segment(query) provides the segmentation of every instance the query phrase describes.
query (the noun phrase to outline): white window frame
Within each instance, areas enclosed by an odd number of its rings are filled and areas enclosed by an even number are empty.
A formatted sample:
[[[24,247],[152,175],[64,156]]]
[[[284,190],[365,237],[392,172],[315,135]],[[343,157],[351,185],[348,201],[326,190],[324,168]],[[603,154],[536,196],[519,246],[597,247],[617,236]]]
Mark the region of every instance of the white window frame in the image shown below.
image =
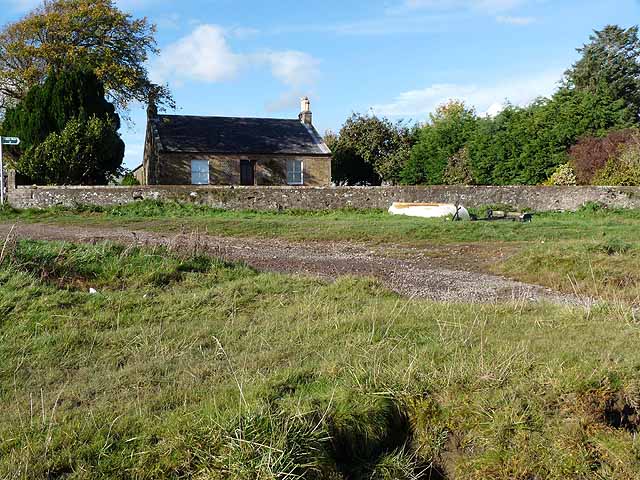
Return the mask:
[[[191,161],[191,185],[210,185],[210,169],[209,160],[195,159]],[[206,163],[206,172],[203,167],[203,169],[199,170],[194,169],[194,166],[198,165],[202,166]],[[205,183],[204,176],[206,173],[206,181]],[[196,175],[201,176],[197,179]]]
[[[286,171],[287,179],[287,185],[304,185],[304,161],[299,159],[287,159]],[[292,181],[291,178],[292,175],[296,175],[298,172],[294,169],[290,167],[295,164],[300,164],[299,177],[299,181]]]

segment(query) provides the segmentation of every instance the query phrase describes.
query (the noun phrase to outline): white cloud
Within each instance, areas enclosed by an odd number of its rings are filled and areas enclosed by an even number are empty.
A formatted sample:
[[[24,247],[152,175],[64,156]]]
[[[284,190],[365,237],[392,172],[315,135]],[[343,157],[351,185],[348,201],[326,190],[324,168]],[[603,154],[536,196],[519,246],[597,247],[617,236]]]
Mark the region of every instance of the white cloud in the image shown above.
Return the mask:
[[[266,51],[248,54],[234,52],[227,40],[227,36],[235,36],[237,29],[227,30],[215,25],[199,25],[193,32],[163,49],[160,56],[152,65],[152,76],[155,81],[174,83],[178,81],[192,80],[209,83],[221,82],[235,78],[242,69],[266,65],[271,71],[273,76],[289,87],[297,87],[313,83],[317,76],[319,61],[307,53],[293,50],[283,51]]]
[[[193,80],[208,82],[224,81],[235,77],[243,63],[243,57],[232,52],[226,40],[224,30],[220,27],[212,25],[200,25],[192,33],[163,49],[161,55],[153,64],[151,70],[152,78],[160,83]]]
[[[311,95],[313,86],[319,74],[319,61],[310,55],[303,52],[293,51],[268,51],[254,56],[254,60],[258,63],[264,63],[269,66],[273,76],[290,88],[284,92],[276,99],[267,103],[265,107],[268,112],[277,112],[297,108],[301,97]]]
[[[319,61],[308,53],[292,50],[279,51],[269,50],[252,53],[237,53],[231,47],[227,38],[253,34],[254,31],[227,29],[214,25],[199,25],[188,35],[163,49],[160,55],[151,66],[151,77],[155,82],[180,85],[187,81],[214,83],[235,79],[243,70],[251,68],[267,68],[273,76],[288,88],[287,92],[267,107],[272,110],[279,110],[294,105],[302,95],[309,93],[319,74]]]
[[[529,24],[535,23],[536,19],[533,17],[529,17],[507,16],[499,16],[495,19],[500,23],[521,26],[531,25]]]
[[[432,112],[440,105],[454,99],[464,100],[466,104],[476,107],[477,111],[482,114],[496,115],[503,109],[507,102],[517,105],[526,105],[538,97],[551,95],[556,89],[562,75],[562,71],[551,71],[542,74],[504,79],[498,83],[482,85],[470,84],[434,84],[423,89],[409,91],[402,93],[390,102],[386,104],[375,105],[371,108],[376,114],[392,116],[419,116],[423,117]]]
[[[296,51],[269,51],[255,56],[257,62],[266,62],[270,67],[273,76],[285,84],[292,87],[298,87],[313,84],[318,76],[319,61],[307,53]]]

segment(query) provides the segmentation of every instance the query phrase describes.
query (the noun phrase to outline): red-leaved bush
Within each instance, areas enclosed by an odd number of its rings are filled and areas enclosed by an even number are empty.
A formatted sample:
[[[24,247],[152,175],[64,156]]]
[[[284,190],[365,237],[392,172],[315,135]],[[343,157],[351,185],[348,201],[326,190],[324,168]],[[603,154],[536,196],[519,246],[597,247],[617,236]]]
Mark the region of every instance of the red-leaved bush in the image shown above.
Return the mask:
[[[582,137],[570,150],[569,154],[572,165],[575,171],[576,177],[578,184],[585,185],[591,184],[595,174],[605,166],[610,158],[619,154],[624,146],[632,142],[633,137],[639,132],[636,129],[614,130],[604,137]]]

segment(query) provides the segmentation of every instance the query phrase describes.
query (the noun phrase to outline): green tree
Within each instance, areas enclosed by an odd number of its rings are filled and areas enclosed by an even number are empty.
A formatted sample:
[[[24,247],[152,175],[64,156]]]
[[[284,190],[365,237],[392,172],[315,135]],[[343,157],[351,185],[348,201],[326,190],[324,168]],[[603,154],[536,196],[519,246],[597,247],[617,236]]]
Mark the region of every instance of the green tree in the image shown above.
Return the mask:
[[[172,100],[166,88],[153,85],[149,79],[145,64],[150,54],[156,54],[155,27],[148,22],[146,18],[136,19],[118,9],[113,0],[45,0],[42,5],[17,22],[7,25],[0,33],[0,98],[6,98],[12,105],[23,99],[34,85],[43,83],[51,71],[57,72],[79,65],[93,70],[104,85],[109,97],[120,111],[125,111],[132,101],[146,102],[150,94],[155,92],[159,102],[165,101],[171,104]]]
[[[411,147],[415,141],[416,135],[416,130],[402,122],[393,123],[389,120],[372,115],[353,114],[344,124],[338,135],[329,135],[326,139],[333,153],[333,180],[337,183],[378,185],[382,183],[395,183],[399,182],[401,170],[409,157]]]
[[[562,87],[551,99],[541,98],[525,108],[509,106],[494,118],[487,117],[479,120],[478,125],[468,144],[474,179],[481,184],[505,185],[510,184],[540,184],[549,178],[559,166],[568,162],[568,149],[583,135],[603,136],[612,128],[623,128],[632,124],[632,116],[622,100],[614,100],[608,92],[591,93]]]
[[[124,145],[117,132],[120,126],[119,116],[115,112],[115,107],[105,99],[104,87],[92,70],[74,70],[50,73],[43,85],[35,85],[28,93],[23,101],[8,110],[0,131],[4,135],[21,137],[22,142],[15,156],[10,159],[12,166],[21,174],[34,183],[89,184],[103,184],[119,171],[124,155]],[[96,142],[92,148],[87,143],[92,141]],[[49,153],[53,158],[46,158]],[[74,148],[73,141],[78,142]]]
[[[565,74],[567,85],[579,91],[584,91],[596,94],[602,90],[606,90],[614,100],[622,99],[635,115],[634,122],[638,122],[640,114],[640,39],[638,35],[638,26],[625,29],[615,25],[608,25],[603,29],[595,32],[590,38],[590,42],[578,49],[582,56]]]
[[[44,142],[27,150],[21,157],[19,163],[21,173],[44,184],[67,185],[80,185],[105,184],[119,171],[124,153],[124,145],[112,123],[108,120],[94,117],[87,120],[71,119],[60,133],[55,132],[49,135]]]
[[[466,144],[476,127],[477,119],[474,109],[467,107],[462,101],[453,101],[439,107],[435,113],[430,115],[430,122],[423,126],[419,134],[417,143],[413,146],[409,160],[405,165],[401,174],[402,182],[408,184],[444,184],[444,173],[450,158],[461,150]]]
[[[59,72],[53,71],[46,79],[42,85],[38,84],[33,87],[19,104],[7,110],[1,131],[6,135],[17,136],[22,139],[21,148],[24,151],[43,142],[52,133],[62,131],[70,119],[79,119],[85,121],[94,116],[107,120],[118,130],[120,126],[120,120],[115,111],[115,107],[105,99],[105,90],[101,82],[93,71],[89,69],[72,69]]]
[[[337,135],[334,141],[330,140],[326,141],[328,146],[332,151],[332,181],[339,185],[380,185],[381,181],[380,177],[375,171],[372,165],[368,163],[358,154],[354,148],[344,143],[339,143]]]
[[[473,185],[474,183],[473,174],[471,168],[468,148],[465,146],[458,152],[449,158],[448,162],[443,175],[444,184],[449,185]]]
[[[495,117],[483,117],[478,120],[475,131],[469,140],[468,146],[471,168],[475,182],[482,185],[500,185],[512,183],[527,183],[522,179],[516,179],[525,166],[520,163],[523,147],[527,141],[527,132],[528,126],[531,122],[530,117],[535,106],[524,108],[509,105]]]

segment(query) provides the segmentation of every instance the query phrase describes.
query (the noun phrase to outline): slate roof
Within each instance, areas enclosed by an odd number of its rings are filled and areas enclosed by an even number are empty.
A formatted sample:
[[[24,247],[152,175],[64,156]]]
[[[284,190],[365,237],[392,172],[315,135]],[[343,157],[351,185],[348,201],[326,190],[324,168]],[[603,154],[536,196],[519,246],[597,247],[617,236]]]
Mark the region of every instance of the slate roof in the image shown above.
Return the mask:
[[[222,117],[159,115],[154,123],[160,142],[160,150],[164,152],[177,153],[242,154],[286,154],[309,155],[329,155],[330,151],[314,128],[306,125],[298,120]]]

